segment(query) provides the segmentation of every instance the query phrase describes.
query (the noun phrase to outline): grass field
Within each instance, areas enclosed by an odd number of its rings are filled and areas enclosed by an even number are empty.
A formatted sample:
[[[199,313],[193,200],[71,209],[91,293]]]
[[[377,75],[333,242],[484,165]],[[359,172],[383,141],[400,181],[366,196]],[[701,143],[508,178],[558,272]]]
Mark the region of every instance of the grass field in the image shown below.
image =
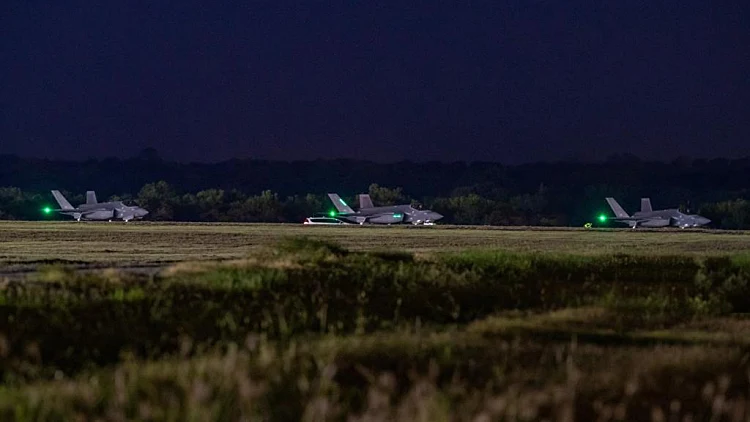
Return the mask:
[[[294,225],[249,224],[80,223],[73,222],[0,222],[0,264],[13,264],[55,259],[60,260],[103,263],[122,266],[194,260],[241,258],[261,248],[270,246],[284,237],[307,236],[335,242],[351,250],[397,250],[420,253],[444,252],[486,248],[516,252],[535,252],[597,255],[618,253],[672,255],[711,255],[750,252],[750,233],[737,232],[660,230],[636,231],[627,229],[611,230],[560,229],[534,230],[444,226],[426,227],[330,227]]]
[[[191,420],[195,421],[294,420],[318,421],[455,420],[572,420],[746,421],[750,416],[750,235],[738,232],[595,230],[535,230],[438,227],[312,227],[272,225],[136,224],[82,224],[66,223],[0,223],[0,253],[5,271],[35,270],[0,282],[0,420]],[[149,264],[160,265],[158,273],[96,268],[97,264],[124,267]],[[88,268],[85,272],[60,263],[66,261]]]

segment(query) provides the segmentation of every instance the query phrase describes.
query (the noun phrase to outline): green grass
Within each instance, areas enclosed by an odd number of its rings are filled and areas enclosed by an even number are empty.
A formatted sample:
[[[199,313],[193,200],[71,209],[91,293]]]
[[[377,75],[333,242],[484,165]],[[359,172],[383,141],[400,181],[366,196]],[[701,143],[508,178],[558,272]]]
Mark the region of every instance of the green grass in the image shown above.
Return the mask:
[[[7,390],[0,397],[0,413],[6,420],[69,420],[74,417],[173,420],[234,420],[262,418],[277,420],[324,420],[367,416],[380,420],[420,420],[471,419],[484,413],[509,418],[523,414],[522,420],[537,420],[548,414],[560,418],[571,412],[577,419],[594,420],[616,410],[627,420],[649,420],[653,412],[673,413],[699,420],[709,419],[713,413],[727,417],[743,409],[748,387],[746,353],[741,346],[714,343],[689,336],[665,344],[659,335],[640,334],[612,339],[615,334],[580,331],[570,335],[545,335],[543,321],[520,330],[513,318],[478,322],[464,330],[379,333],[365,336],[325,337],[315,341],[298,341],[279,346],[251,336],[237,346],[190,357],[190,344],[184,344],[183,354],[149,362],[128,361],[75,378],[33,383]],[[727,405],[716,408],[714,403],[718,398]]]
[[[733,254],[682,252],[657,247],[647,242],[701,242],[735,238],[744,241],[744,235],[679,232],[514,231],[441,228],[319,228],[254,225],[91,225],[91,230],[60,222],[41,232],[36,223],[12,224],[14,234],[104,239],[114,236],[144,239],[146,229],[166,243],[171,236],[205,236],[207,250],[220,243],[233,253],[214,261],[183,261],[149,273],[102,269],[81,271],[52,260],[27,276],[0,282],[0,420],[474,420],[480,418],[515,420],[670,420],[745,417],[750,395],[750,319],[750,261],[740,248]],[[640,246],[660,251],[652,254],[630,248],[613,253],[574,248],[575,239],[587,238],[611,249],[611,235],[619,241],[640,239]],[[491,237],[506,247],[418,249],[429,236],[456,242]],[[238,236],[255,245],[241,253],[228,247]],[[389,242],[405,242],[410,235],[415,248],[393,248]],[[536,242],[533,250],[516,247],[520,241]],[[566,242],[554,247],[547,241],[556,235]],[[331,235],[343,239],[339,245],[325,241]],[[364,234],[377,241],[359,242]],[[288,237],[301,232],[310,237]]]

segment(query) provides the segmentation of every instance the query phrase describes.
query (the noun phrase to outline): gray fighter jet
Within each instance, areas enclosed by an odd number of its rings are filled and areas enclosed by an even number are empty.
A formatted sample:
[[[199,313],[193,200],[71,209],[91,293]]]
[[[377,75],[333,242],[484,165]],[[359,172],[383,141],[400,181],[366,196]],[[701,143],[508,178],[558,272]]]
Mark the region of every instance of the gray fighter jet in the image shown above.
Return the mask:
[[[87,202],[74,208],[63,195],[58,190],[53,190],[52,193],[59,205],[61,209],[53,210],[65,215],[70,215],[79,221],[84,220],[104,220],[121,219],[127,222],[134,219],[140,219],[147,215],[149,211],[137,206],[127,206],[122,201],[98,203],[94,190],[86,193]]]
[[[409,223],[416,225],[430,225],[444,217],[440,214],[430,210],[424,210],[416,209],[410,205],[399,205],[378,207],[374,207],[371,200],[368,195],[360,195],[360,207],[356,212],[350,207],[336,193],[328,193],[329,197],[338,211],[337,218],[346,222],[362,224],[368,223],[375,224],[386,224]]]
[[[654,210],[653,209],[649,198],[641,198],[641,210],[635,213],[631,216],[620,206],[614,198],[609,197],[605,199],[616,216],[610,220],[627,224],[632,228],[639,226],[644,227],[665,227],[670,226],[684,228],[701,226],[710,223],[710,219],[694,214],[685,214],[676,209]]]

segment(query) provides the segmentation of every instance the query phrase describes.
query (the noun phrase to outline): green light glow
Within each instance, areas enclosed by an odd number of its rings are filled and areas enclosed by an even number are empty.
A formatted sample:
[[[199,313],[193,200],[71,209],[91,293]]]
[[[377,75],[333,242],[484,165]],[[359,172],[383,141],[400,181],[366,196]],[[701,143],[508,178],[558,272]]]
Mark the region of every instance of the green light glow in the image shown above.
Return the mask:
[[[43,213],[49,215],[47,214],[51,214],[52,210],[52,208],[48,206],[46,208],[45,206],[42,210]]]
[[[403,216],[403,214],[401,214],[397,213],[393,215],[393,217],[399,219],[397,218],[402,218]]]
[[[335,217],[337,215],[335,210],[330,210],[328,214],[329,214],[330,217]]]
[[[607,216],[603,214],[601,214],[598,216],[598,220],[601,222],[606,222],[607,220]]]
[[[343,199],[339,198],[340,203],[344,205],[344,206],[348,206],[344,201]]]

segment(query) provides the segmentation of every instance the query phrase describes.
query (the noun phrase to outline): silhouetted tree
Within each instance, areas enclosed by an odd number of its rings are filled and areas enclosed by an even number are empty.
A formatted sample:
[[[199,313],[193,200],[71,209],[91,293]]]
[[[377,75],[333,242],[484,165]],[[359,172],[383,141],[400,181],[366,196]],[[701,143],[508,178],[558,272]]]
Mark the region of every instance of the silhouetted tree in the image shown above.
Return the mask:
[[[371,183],[369,187],[368,192],[375,206],[384,206],[410,203],[410,201],[403,193],[401,188],[392,188],[382,187],[375,183]]]
[[[170,220],[174,218],[175,212],[175,207],[178,205],[179,201],[175,191],[171,185],[164,181],[160,181],[155,183],[150,183],[146,185],[139,191],[137,203],[141,206],[149,210],[151,219],[158,220]]]

